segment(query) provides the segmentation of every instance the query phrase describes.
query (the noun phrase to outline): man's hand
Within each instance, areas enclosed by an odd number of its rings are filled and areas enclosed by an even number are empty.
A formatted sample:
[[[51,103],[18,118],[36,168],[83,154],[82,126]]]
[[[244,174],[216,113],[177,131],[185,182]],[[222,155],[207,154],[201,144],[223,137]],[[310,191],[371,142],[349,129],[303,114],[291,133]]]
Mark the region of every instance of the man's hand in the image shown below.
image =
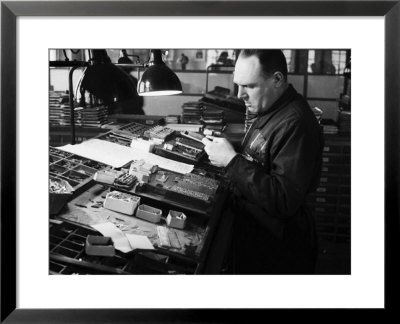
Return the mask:
[[[205,146],[205,152],[208,154],[210,162],[214,165],[220,167],[225,167],[233,158],[237,154],[230,142],[226,138],[222,138],[210,136],[205,137],[201,140]]]

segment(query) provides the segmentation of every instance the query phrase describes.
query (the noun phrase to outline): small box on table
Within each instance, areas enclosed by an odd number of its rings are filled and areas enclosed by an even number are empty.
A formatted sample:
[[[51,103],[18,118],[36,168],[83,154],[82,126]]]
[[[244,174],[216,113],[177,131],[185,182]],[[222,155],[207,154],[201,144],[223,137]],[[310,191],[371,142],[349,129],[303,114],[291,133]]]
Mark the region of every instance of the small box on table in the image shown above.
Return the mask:
[[[140,202],[140,197],[124,193],[117,191],[112,191],[107,194],[104,204],[105,208],[118,212],[129,215],[133,215],[136,209]]]
[[[168,226],[171,227],[179,229],[183,229],[185,227],[186,219],[186,215],[182,212],[170,210],[166,220]]]
[[[138,207],[136,214],[136,217],[143,219],[150,222],[157,223],[161,220],[162,211],[159,209],[143,204]]]
[[[111,238],[109,237],[100,236],[88,235],[86,239],[86,244],[85,248],[86,254],[90,255],[99,256],[114,256],[115,254],[115,249]]]

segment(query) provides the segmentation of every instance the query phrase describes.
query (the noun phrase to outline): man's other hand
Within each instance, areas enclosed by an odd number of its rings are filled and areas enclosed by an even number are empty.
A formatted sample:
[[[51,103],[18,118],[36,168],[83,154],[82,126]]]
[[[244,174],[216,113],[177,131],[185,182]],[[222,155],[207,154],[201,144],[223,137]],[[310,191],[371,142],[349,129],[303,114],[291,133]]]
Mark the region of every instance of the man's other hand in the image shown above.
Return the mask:
[[[226,138],[215,137],[211,136],[204,137],[202,141],[205,146],[205,151],[208,155],[210,162],[214,165],[219,167],[223,167],[227,166],[234,157],[237,154],[232,145]]]

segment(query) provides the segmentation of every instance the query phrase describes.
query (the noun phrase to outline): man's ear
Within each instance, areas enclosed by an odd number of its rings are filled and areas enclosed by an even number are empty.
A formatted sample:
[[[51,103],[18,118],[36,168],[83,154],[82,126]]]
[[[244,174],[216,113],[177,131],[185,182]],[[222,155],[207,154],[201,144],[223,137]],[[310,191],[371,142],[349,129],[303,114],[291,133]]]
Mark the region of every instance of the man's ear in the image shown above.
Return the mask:
[[[285,82],[285,78],[282,72],[276,71],[278,72],[275,72],[273,76],[274,80],[274,83],[276,87],[281,87],[284,82]]]

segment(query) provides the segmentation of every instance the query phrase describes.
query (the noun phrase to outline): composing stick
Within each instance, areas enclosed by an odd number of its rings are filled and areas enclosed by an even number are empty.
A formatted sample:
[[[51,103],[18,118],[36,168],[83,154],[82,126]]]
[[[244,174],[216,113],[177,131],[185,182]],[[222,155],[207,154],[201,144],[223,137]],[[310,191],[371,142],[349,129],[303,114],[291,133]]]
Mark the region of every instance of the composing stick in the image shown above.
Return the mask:
[[[186,131],[184,132],[180,132],[182,136],[183,136],[196,141],[202,143],[202,142],[201,138],[197,137],[194,136],[194,134]],[[205,137],[200,134],[199,135],[203,137]]]

